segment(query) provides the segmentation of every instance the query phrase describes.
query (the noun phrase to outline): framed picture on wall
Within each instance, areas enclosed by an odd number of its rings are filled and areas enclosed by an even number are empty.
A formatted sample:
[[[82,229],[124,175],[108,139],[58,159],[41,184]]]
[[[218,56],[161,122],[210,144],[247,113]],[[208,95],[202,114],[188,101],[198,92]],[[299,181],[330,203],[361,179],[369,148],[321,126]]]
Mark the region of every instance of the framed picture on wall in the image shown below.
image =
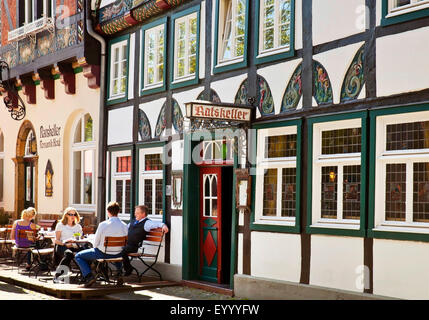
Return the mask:
[[[173,205],[176,207],[180,207],[182,203],[182,190],[183,172],[181,171],[173,171],[172,174],[172,197]]]

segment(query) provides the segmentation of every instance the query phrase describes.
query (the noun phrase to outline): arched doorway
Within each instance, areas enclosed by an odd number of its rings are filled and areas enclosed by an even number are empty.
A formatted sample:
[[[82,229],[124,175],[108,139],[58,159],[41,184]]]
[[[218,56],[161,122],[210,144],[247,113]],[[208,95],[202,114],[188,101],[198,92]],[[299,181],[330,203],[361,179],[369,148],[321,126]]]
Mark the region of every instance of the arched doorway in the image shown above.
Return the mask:
[[[38,163],[37,146],[35,131],[33,126],[30,121],[25,121],[22,125],[18,133],[17,141],[16,158],[13,160],[15,164],[15,207],[14,220],[18,217],[23,209],[31,206],[37,208]]]

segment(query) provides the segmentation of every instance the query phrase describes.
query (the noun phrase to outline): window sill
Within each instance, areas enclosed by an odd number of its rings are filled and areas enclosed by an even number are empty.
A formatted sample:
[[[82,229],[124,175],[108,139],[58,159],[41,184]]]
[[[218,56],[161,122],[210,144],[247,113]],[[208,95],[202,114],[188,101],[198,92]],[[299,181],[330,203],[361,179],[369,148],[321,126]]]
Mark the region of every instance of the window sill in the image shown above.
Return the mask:
[[[343,220],[331,221],[320,220],[315,223],[309,226],[312,228],[318,228],[337,229],[358,230],[360,229],[360,222],[355,220],[356,221],[347,221]]]
[[[111,101],[121,99],[126,97],[125,93],[120,95],[110,96],[108,99],[108,101]]]
[[[286,47],[276,48],[272,49],[263,51],[259,53],[256,57],[258,59],[264,58],[267,57],[278,54],[285,53],[289,51],[290,51],[290,46]]]
[[[266,225],[285,226],[289,226],[294,227],[296,223],[295,218],[290,218],[288,219],[275,219],[277,220],[271,219],[258,219],[252,224],[257,225]]]
[[[180,84],[187,81],[192,80],[196,79],[195,78],[195,73],[188,76],[186,76],[179,78],[174,78],[173,82],[171,83],[174,84]]]
[[[427,223],[415,223],[415,224],[400,222],[383,222],[383,223],[376,227],[371,230],[375,231],[394,232],[408,233],[412,233],[429,234],[429,224]]]
[[[427,3],[417,3],[408,5],[403,7],[392,9],[390,13],[386,15],[385,19],[386,18],[387,19],[399,16],[405,14],[414,12],[420,10],[429,8],[429,2],[425,2]]]

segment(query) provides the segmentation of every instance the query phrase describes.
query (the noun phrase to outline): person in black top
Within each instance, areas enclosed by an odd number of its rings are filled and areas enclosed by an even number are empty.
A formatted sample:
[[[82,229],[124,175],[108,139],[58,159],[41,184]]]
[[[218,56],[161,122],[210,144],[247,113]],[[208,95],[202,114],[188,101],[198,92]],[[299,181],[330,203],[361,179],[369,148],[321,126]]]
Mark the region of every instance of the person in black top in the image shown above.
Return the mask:
[[[165,223],[150,220],[147,216],[149,210],[147,206],[143,205],[135,206],[135,219],[130,222],[128,232],[128,237],[127,244],[124,248],[122,252],[123,264],[124,272],[125,270],[124,276],[128,276],[131,275],[133,269],[130,262],[128,255],[130,253],[134,253],[138,251],[139,245],[146,238],[146,234],[152,229],[161,228],[166,233],[170,230]]]

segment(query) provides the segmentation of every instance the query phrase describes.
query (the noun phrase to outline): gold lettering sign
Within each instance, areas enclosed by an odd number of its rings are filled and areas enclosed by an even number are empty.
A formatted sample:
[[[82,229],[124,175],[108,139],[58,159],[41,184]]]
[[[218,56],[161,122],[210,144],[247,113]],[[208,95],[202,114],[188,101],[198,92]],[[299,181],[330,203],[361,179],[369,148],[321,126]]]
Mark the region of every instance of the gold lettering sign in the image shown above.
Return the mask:
[[[237,122],[251,122],[251,108],[246,107],[242,107],[231,105],[209,104],[193,102],[186,104],[187,116],[191,118],[205,118],[219,120],[225,120]]]

